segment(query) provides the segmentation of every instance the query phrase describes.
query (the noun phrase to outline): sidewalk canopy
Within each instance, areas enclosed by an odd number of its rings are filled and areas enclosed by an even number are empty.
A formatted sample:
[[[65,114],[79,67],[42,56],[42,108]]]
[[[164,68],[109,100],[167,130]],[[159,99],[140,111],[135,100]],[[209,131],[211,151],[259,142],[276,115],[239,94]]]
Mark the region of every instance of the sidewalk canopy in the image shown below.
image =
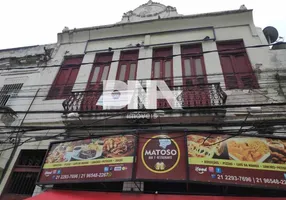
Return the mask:
[[[258,197],[237,197],[215,196],[203,196],[181,195],[174,195],[152,194],[142,194],[120,193],[98,192],[77,191],[61,190],[50,190],[40,194],[27,199],[25,200],[53,200],[51,199],[60,200],[274,200],[272,199],[279,200],[285,200],[286,198],[274,198],[270,197],[266,198]]]

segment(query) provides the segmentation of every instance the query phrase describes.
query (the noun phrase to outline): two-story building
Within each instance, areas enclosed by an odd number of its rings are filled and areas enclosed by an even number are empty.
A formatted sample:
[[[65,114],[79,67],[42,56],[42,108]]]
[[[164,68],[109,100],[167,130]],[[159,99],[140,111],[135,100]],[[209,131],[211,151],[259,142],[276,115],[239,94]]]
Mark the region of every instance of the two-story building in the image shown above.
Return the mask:
[[[252,11],[243,6],[236,10],[190,15],[180,15],[174,7],[150,1],[124,14],[121,21],[115,24],[76,29],[65,28],[57,37],[57,43],[53,44],[0,50],[0,84],[2,89],[0,98],[1,114],[1,130],[0,165],[3,170],[0,189],[1,199],[24,199],[38,194],[48,188],[55,188],[49,193],[43,193],[35,198],[48,194],[50,198],[68,198],[69,192],[58,192],[63,196],[56,197],[58,189],[68,191],[72,189],[82,191],[72,195],[90,198],[98,194],[82,192],[86,190],[110,192],[135,192],[143,195],[126,197],[109,193],[105,195],[98,193],[100,198],[168,198],[165,194],[174,194],[170,198],[179,198],[176,193],[205,196],[196,198],[211,199],[215,196],[233,196],[237,199],[241,196],[262,196],[285,196],[284,174],[286,158],[283,139],[276,152],[270,147],[263,153],[253,154],[260,151],[260,146],[271,145],[269,137],[283,137],[285,130],[285,97],[284,93],[285,49],[276,45],[271,49],[261,29],[254,25]],[[55,149],[50,143],[73,139],[109,137],[120,134],[135,136],[133,145],[139,148],[134,150],[132,163],[126,167],[109,165],[101,172],[115,174],[124,169],[133,171],[129,179],[104,179],[96,181],[91,178],[78,181],[68,181],[72,174],[57,177],[61,172],[60,166],[71,166],[63,164],[68,156],[55,155],[55,160],[60,160],[58,165],[48,165],[53,168],[39,175],[48,147],[50,156]],[[141,90],[137,108],[132,110],[123,105],[121,109],[104,106],[104,94],[109,94],[115,102],[126,99],[130,91],[126,89],[106,91],[103,84],[104,80],[121,81],[137,80],[144,89],[148,88],[147,80],[163,80],[171,91],[177,91],[178,97],[174,100],[184,109],[174,109],[169,105],[173,100],[159,99],[155,102],[157,109],[146,109],[147,93]],[[219,160],[227,148],[229,152],[236,148],[224,147],[222,142],[240,135],[246,135],[267,138],[253,148],[236,145],[243,151],[248,151],[247,155],[224,158],[232,160],[225,163],[216,160],[213,164],[215,168],[197,162],[192,166],[191,156],[212,158],[216,153]],[[161,160],[175,158],[161,155],[158,163],[150,161],[154,169],[141,157],[140,150],[147,148],[149,140],[161,134],[171,137],[164,149],[173,144],[179,153],[171,167]],[[255,168],[267,168],[270,176],[276,176],[276,166],[281,176],[278,184],[271,187],[272,179],[265,175],[265,180],[258,176],[252,181],[250,168],[254,174],[260,170]],[[203,144],[215,135],[220,135],[208,147],[192,148],[192,135],[199,135],[203,139]],[[228,165],[235,166],[238,161],[245,161],[247,165],[232,174],[219,175],[222,169]],[[87,165],[88,156],[71,162],[76,165]],[[118,144],[113,143],[110,147],[106,147],[110,153],[108,158],[115,156],[111,149]],[[45,177],[54,177],[45,184],[41,184],[40,178]],[[199,177],[205,173],[211,173],[210,179]],[[140,175],[143,166],[151,170]],[[158,196],[144,196],[142,193],[158,194]],[[150,173],[155,170],[160,171],[151,178]],[[77,145],[73,145],[71,151],[76,152]],[[263,166],[256,163],[268,163]],[[99,141],[96,145],[102,145]],[[220,149],[215,151],[213,147]]]

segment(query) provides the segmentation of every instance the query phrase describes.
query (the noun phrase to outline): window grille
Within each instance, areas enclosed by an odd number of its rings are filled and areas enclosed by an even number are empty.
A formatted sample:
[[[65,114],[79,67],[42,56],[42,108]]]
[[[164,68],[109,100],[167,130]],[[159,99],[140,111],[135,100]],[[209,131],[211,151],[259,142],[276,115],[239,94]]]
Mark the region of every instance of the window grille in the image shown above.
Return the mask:
[[[6,105],[10,98],[15,98],[17,96],[23,85],[23,83],[20,83],[16,84],[7,84],[3,86],[0,92],[0,106],[4,106]]]

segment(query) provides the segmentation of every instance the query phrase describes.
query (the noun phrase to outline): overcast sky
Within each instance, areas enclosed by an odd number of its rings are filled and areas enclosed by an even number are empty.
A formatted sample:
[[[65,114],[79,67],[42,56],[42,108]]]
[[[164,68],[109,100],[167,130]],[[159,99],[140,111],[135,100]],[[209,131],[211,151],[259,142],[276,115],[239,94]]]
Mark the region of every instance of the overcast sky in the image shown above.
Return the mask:
[[[123,13],[136,8],[140,5],[147,2],[149,0],[50,0],[46,1],[40,0],[0,0],[1,11],[0,12],[0,49],[10,48],[33,45],[55,43],[57,39],[57,33],[62,31],[65,26],[69,27],[70,29],[110,24],[120,21]],[[284,37],[286,42],[286,0],[275,0],[271,1],[261,0],[182,0],[153,0],[156,2],[176,7],[179,14],[193,14],[229,10],[238,9],[243,3],[249,9],[254,9],[254,22],[256,26],[263,28],[269,25],[276,27],[278,29],[280,36]]]

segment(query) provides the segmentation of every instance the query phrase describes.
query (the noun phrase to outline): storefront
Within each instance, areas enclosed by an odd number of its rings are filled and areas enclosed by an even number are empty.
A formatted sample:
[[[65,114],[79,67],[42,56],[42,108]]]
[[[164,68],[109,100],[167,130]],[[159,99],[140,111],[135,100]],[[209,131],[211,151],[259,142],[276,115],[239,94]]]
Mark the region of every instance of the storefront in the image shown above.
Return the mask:
[[[141,198],[148,199],[164,199],[169,198],[181,200],[187,199],[208,199],[212,200],[229,199],[257,199],[263,197],[286,197],[286,140],[275,138],[270,138],[246,136],[233,137],[233,135],[223,135],[204,133],[172,132],[141,133],[136,132],[123,135],[110,135],[78,140],[52,143],[49,148],[38,179],[37,184],[43,187],[47,185],[53,185],[53,189],[31,198],[31,200],[60,198],[65,199],[94,199],[98,198],[121,199]],[[122,188],[126,187],[127,183],[135,185],[138,189],[125,192]],[[90,189],[94,192],[85,192]]]

